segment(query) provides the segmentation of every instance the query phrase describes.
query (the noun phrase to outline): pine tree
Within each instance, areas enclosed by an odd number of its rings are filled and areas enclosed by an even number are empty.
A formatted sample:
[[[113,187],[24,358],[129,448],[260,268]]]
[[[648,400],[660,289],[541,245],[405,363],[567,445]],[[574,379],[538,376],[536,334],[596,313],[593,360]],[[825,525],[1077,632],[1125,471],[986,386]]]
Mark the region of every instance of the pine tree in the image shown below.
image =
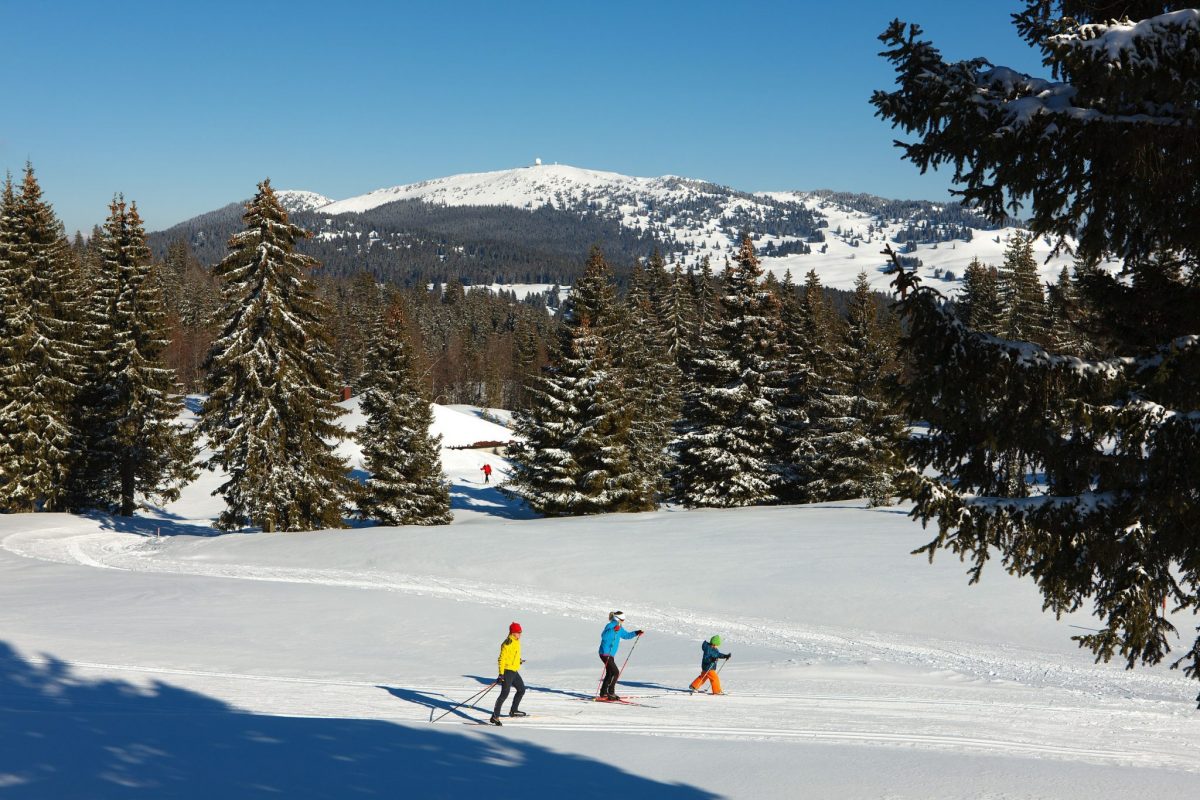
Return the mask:
[[[1017,232],[1010,239],[1005,252],[1004,263],[1000,272],[1000,287],[1007,313],[1003,328],[1003,334],[1006,338],[1046,345],[1049,341],[1045,297],[1032,248],[1033,236]]]
[[[5,355],[1,357],[5,404],[0,410],[0,505],[12,511],[63,510],[66,506],[71,471],[79,452],[78,433],[72,424],[71,411],[78,388],[73,378],[80,372],[81,350],[78,344],[78,303],[80,295],[69,244],[49,204],[45,202],[31,165],[27,165],[19,196],[8,185],[4,193],[2,238],[7,262],[4,281]]]
[[[1047,304],[1049,346],[1055,353],[1081,356],[1086,355],[1089,349],[1078,322],[1081,306],[1074,279],[1069,268],[1064,266],[1061,270],[1056,284],[1051,287]]]
[[[693,301],[686,282],[686,276],[677,262],[673,267],[670,280],[664,293],[662,307],[659,311],[664,333],[666,352],[675,362],[677,367],[682,373],[687,362],[687,352],[695,336],[696,321]]]
[[[674,460],[668,449],[681,408],[680,388],[681,374],[670,349],[670,342],[655,309],[651,293],[657,273],[635,268],[625,303],[626,335],[615,337],[616,361],[622,372],[631,403],[632,415],[630,427],[631,468],[641,479],[643,498],[639,505],[647,509],[654,508],[669,489],[669,474]]]
[[[779,418],[773,457],[778,475],[777,496],[782,503],[807,502],[811,499],[807,493],[810,470],[816,456],[810,441],[810,416],[813,399],[821,384],[816,365],[823,357],[822,336],[815,323],[814,312],[818,313],[808,298],[808,289],[802,295],[795,285],[789,269],[779,288],[783,358],[783,388],[778,405]],[[823,300],[816,273],[812,272],[809,279],[816,283],[815,299]]]
[[[961,320],[974,330],[999,336],[1002,332],[1002,321],[1006,315],[1000,293],[998,272],[993,268],[982,264],[975,257],[965,270],[963,288],[957,304],[956,312]]]
[[[181,485],[195,476],[191,468],[194,455],[191,437],[175,423],[182,406],[171,370],[163,365],[163,356],[170,342],[166,312],[157,282],[151,279],[151,255],[136,204],[127,207],[123,198],[115,199],[96,246],[101,259],[92,280],[82,337],[88,343],[91,359],[80,394],[81,429],[84,446],[75,480],[75,494],[81,503],[113,507],[123,516],[133,515],[138,495],[168,501],[177,499]]]
[[[1112,24],[1113,4],[1105,0],[1027,0],[1025,11],[1015,16],[1019,33],[1040,52],[1054,80],[1031,77],[979,60],[948,65],[915,26],[895,22],[883,36],[901,83],[897,91],[874,95],[880,114],[921,137],[905,151],[921,169],[952,162],[965,200],[976,202],[995,220],[1004,215],[1006,201],[1029,200],[1033,214],[1027,223],[1036,235],[1073,236],[1084,264],[1112,253],[1124,263],[1120,278],[1092,269],[1078,282],[1091,344],[1099,351],[1089,359],[1053,354],[1032,343],[998,340],[971,331],[955,319],[940,296],[901,274],[909,372],[903,385],[908,417],[929,422],[929,434],[911,440],[903,495],[915,500],[914,517],[938,523],[938,535],[922,551],[950,550],[970,562],[972,579],[978,581],[985,563],[998,555],[1007,571],[1036,581],[1047,609],[1059,614],[1088,606],[1100,620],[1098,630],[1075,638],[1105,662],[1117,655],[1129,666],[1163,660],[1175,629],[1161,610],[1169,602],[1178,612],[1200,608],[1200,540],[1194,532],[1200,505],[1194,477],[1200,470],[1200,340],[1195,309],[1200,308],[1200,235],[1195,170],[1200,139],[1186,134],[1200,119],[1200,82],[1179,77],[1193,76],[1200,43],[1200,11],[1150,1],[1126,7],[1149,18]],[[1176,664],[1200,680],[1199,638]],[[1012,480],[1009,453],[1025,459],[1019,483]]]
[[[306,273],[316,266],[315,260],[295,252],[295,243],[309,234],[290,222],[268,181],[264,181],[243,215],[245,228],[230,239],[228,255],[214,270],[222,281],[221,331],[207,359],[209,396],[203,407],[199,427],[213,451],[207,466],[224,468],[229,478],[216,490],[228,504],[217,525],[228,530],[255,524],[270,533],[341,526],[342,512],[355,489],[346,474],[347,465],[335,454],[336,442],[347,434],[335,421],[341,413],[329,339],[323,324],[324,310]]]
[[[684,402],[682,433],[675,444],[679,460],[676,482],[676,495],[685,505],[733,507],[768,503],[774,499],[775,474],[772,458],[778,420],[781,356],[778,300],[760,285],[761,269],[749,236],[743,239],[736,264],[726,271],[726,292],[719,298],[723,317],[711,338],[704,334],[695,360],[694,387]]]
[[[808,438],[814,455],[810,469],[811,481],[805,488],[805,494],[815,500],[836,500],[865,497],[871,505],[891,505],[893,481],[903,466],[899,451],[905,430],[902,419],[890,406],[885,397],[885,384],[895,365],[893,347],[880,320],[866,274],[860,273],[847,309],[847,322],[812,407],[813,424]]]
[[[523,443],[508,450],[512,470],[505,492],[526,500],[535,511],[550,516],[646,510],[646,479],[633,468],[630,434],[634,411],[624,372],[614,362],[609,342],[619,322],[610,270],[600,251],[594,247],[585,272],[576,283],[569,299],[564,339],[546,372],[529,388],[530,408],[514,417],[514,430]]]
[[[440,459],[440,436],[431,435],[432,412],[429,400],[420,384],[407,335],[404,311],[399,301],[395,299],[387,309],[378,312],[372,336],[373,343],[366,360],[368,367],[362,378],[361,408],[366,420],[357,435],[363,451],[365,466],[370,475],[358,502],[361,514],[385,525],[437,525],[451,523],[450,501]]]

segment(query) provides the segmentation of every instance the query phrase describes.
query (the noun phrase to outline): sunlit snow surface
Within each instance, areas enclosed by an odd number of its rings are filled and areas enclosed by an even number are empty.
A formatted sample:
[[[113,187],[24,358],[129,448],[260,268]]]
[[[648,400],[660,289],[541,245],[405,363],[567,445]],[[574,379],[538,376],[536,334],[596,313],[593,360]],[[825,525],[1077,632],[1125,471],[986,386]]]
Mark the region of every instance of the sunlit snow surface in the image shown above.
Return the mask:
[[[294,534],[215,533],[218,476],[207,472],[167,509],[130,519],[43,514],[0,516],[0,796],[18,798],[169,797],[738,798],[1100,798],[1138,794],[1190,796],[1200,777],[1200,713],[1193,707],[1197,686],[1168,669],[1096,665],[1067,638],[1094,626],[1090,617],[1047,617],[1032,587],[989,568],[980,586],[968,587],[962,564],[908,555],[930,537],[896,508],[866,509],[860,503],[538,520],[481,480],[485,461],[504,479],[506,462],[490,450],[443,450],[455,508],[454,525],[429,528],[366,528]],[[498,729],[479,727],[495,697],[429,721],[491,682],[500,642],[513,619],[522,623],[527,718]],[[647,635],[620,648],[629,658],[620,691],[642,705],[602,705],[587,701],[599,681],[598,637],[608,611],[618,608]],[[498,440],[505,413],[435,405],[435,425],[447,447]],[[699,642],[715,633],[733,655],[721,672],[728,696],[689,695],[683,690],[699,669]],[[343,452],[361,469],[357,447],[348,442]],[[353,400],[344,424],[361,422]],[[1176,619],[1186,637],[1196,621]]]

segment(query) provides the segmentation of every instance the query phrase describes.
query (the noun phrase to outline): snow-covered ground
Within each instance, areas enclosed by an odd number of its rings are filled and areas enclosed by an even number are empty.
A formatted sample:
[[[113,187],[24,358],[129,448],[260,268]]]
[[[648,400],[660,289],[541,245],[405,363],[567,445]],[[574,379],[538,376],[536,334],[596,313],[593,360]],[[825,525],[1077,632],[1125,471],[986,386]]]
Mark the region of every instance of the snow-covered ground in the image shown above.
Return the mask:
[[[967,587],[963,565],[944,557],[932,565],[908,552],[929,537],[898,509],[867,509],[856,503],[539,520],[479,481],[485,461],[504,479],[504,460],[487,450],[444,450],[456,522],[436,528],[361,528],[300,534],[214,533],[216,475],[206,474],[169,508],[133,519],[44,514],[0,516],[0,798],[214,797],[683,798],[1071,798],[1191,796],[1200,780],[1200,713],[1195,708],[1196,685],[1173,671],[1096,665],[1067,638],[1094,625],[1083,614],[1058,621],[1042,613],[1034,588],[992,568],[979,586]],[[522,622],[527,717],[498,729],[483,725],[495,695],[430,722],[492,681],[500,643],[511,620]],[[627,664],[620,690],[639,705],[593,704],[600,668],[595,649],[608,611],[620,608],[645,637],[621,646]],[[436,407],[435,423],[447,446],[499,438],[505,431],[470,407]],[[685,689],[699,665],[699,642],[715,633],[733,655],[721,672],[728,696],[689,695]],[[1186,634],[1196,623],[1191,617],[1175,621]]]

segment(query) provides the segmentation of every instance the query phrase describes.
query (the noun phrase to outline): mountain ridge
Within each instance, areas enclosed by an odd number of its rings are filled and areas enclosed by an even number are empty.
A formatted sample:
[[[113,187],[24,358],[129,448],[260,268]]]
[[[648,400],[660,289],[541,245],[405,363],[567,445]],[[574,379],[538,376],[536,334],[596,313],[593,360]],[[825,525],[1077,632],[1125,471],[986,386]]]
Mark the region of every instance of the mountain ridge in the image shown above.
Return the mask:
[[[972,258],[998,265],[1014,222],[1000,226],[957,204],[918,200],[896,200],[869,194],[825,190],[748,192],[704,180],[673,175],[648,178],[558,164],[537,164],[513,169],[461,174],[387,187],[336,201],[308,190],[281,190],[279,196],[297,222],[314,233],[304,246],[334,276],[368,270],[381,279],[401,283],[458,279],[465,283],[569,283],[585,261],[591,245],[599,244],[619,272],[657,249],[668,259],[692,268],[707,257],[718,272],[735,251],[743,233],[751,234],[766,269],[781,276],[790,271],[797,280],[814,269],[826,285],[848,289],[861,270],[881,289],[890,281],[886,261],[879,252],[887,242],[919,264],[923,278],[952,286]],[[225,240],[241,224],[236,203],[151,235],[156,252],[177,238],[187,239],[203,263],[216,263]],[[1043,277],[1052,281],[1064,262],[1061,257],[1043,264]],[[1035,250],[1047,256],[1050,243],[1041,241]]]

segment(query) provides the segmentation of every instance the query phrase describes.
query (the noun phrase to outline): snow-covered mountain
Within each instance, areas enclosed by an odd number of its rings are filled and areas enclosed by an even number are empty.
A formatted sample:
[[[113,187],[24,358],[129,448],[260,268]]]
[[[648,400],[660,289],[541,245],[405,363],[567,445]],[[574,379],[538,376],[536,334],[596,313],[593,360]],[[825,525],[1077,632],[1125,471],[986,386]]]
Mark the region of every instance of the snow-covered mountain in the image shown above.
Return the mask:
[[[302,190],[278,190],[276,195],[286,210],[290,213],[309,211],[326,206],[334,202],[331,198],[314,192]]]
[[[924,281],[951,293],[972,258],[998,265],[1013,227],[1000,227],[953,203],[886,199],[870,195],[812,191],[769,191],[753,193],[700,180],[675,176],[637,177],[558,164],[537,165],[512,169],[458,175],[385,188],[337,201],[310,191],[280,191],[287,209],[300,215],[298,222],[315,231],[314,253],[336,272],[353,272],[354,264],[367,265],[381,275],[394,270],[398,275],[454,258],[447,270],[473,279],[472,259],[493,272],[486,281],[517,282],[510,265],[541,262],[562,273],[566,264],[581,265],[591,244],[600,242],[617,267],[658,247],[668,259],[694,266],[707,256],[717,271],[736,250],[743,231],[752,234],[766,269],[781,276],[789,270],[797,281],[814,269],[827,287],[850,288],[861,271],[881,290],[891,281],[881,250],[888,242],[918,263]],[[1034,249],[1043,259],[1043,279],[1051,282],[1069,261],[1065,255],[1045,261],[1052,247],[1040,240]],[[223,242],[231,230],[200,231],[205,242]],[[197,225],[183,222],[184,233],[196,239]],[[569,282],[570,274],[551,276]]]

